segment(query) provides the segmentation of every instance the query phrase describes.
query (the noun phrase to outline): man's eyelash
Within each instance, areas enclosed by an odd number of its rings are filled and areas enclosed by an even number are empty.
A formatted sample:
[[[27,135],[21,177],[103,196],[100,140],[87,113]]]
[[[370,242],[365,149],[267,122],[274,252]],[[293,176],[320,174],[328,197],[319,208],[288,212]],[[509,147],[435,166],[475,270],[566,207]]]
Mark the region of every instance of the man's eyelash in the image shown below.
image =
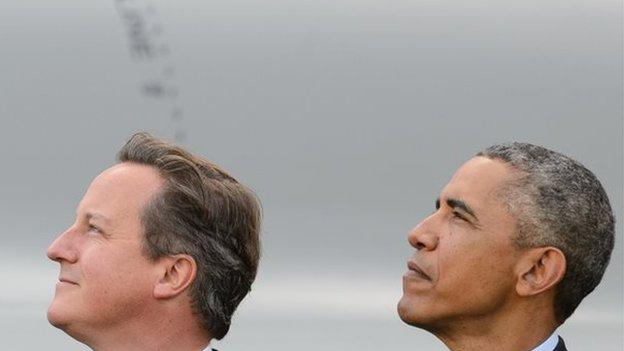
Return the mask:
[[[453,213],[453,216],[459,218],[463,220],[466,220],[466,218],[458,212],[456,211],[451,212]]]

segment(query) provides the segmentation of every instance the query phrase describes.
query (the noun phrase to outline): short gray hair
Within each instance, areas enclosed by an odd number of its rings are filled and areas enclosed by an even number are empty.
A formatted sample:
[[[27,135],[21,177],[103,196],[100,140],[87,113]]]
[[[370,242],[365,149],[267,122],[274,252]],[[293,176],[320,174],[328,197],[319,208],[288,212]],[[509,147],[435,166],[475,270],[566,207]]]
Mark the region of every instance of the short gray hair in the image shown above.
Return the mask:
[[[554,305],[555,315],[559,323],[563,323],[574,311],[583,299],[599,284],[610,259],[614,244],[615,219],[607,195],[601,184],[594,174],[580,163],[566,156],[543,147],[525,143],[514,142],[494,145],[487,148],[476,155],[498,160],[510,165],[516,171],[514,179],[503,186],[500,192],[511,213],[517,220],[516,246],[520,248],[552,246],[561,250],[566,258],[566,272],[563,279],[557,286]]]
[[[197,265],[196,277],[190,288],[192,304],[201,324],[211,338],[220,339],[228,333],[233,313],[241,301],[250,290],[256,275],[260,253],[260,243],[259,238],[261,215],[259,202],[253,193],[216,165],[187,151],[180,147],[144,133],[139,133],[132,136],[119,152],[118,159],[122,162],[132,162],[154,167],[165,181],[164,188],[144,207],[141,219],[145,233],[145,252],[149,258],[155,260],[164,256],[183,253],[192,256]]]

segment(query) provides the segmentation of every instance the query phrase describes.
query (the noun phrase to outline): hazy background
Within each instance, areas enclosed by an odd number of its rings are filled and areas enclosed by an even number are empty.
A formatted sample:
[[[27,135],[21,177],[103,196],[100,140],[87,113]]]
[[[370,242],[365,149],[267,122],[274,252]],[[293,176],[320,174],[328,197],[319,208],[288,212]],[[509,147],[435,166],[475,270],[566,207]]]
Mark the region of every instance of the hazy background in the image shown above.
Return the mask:
[[[569,1],[266,0],[158,1],[25,0],[0,3],[0,199],[0,348],[4,350],[82,350],[86,348],[47,324],[45,311],[53,293],[59,267],[44,256],[47,245],[73,221],[74,208],[93,177],[114,162],[115,153],[132,132],[143,130],[180,142],[224,167],[257,192],[264,206],[264,253],[257,283],[237,313],[230,334],[216,346],[223,351],[274,350],[444,350],[443,345],[425,332],[402,325],[394,309],[401,292],[401,277],[410,251],[405,234],[432,210],[435,197],[457,167],[479,149],[496,142],[516,140],[541,144],[577,158],[597,174],[608,192],[618,220],[616,250],[603,282],[560,331],[572,350],[622,350],[623,304],[622,206],[623,202],[622,2],[601,0]]]

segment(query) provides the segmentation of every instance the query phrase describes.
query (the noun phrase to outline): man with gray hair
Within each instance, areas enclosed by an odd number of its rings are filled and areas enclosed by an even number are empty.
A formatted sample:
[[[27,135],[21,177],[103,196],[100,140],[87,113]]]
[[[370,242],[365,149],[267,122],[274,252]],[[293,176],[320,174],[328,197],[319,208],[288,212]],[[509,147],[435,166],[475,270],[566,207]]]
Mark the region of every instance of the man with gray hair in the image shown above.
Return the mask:
[[[605,191],[593,173],[579,163],[561,154],[542,147],[525,143],[511,143],[491,146],[476,155],[457,170],[436,201],[436,210],[409,233],[408,241],[416,250],[407,263],[408,270],[403,277],[403,295],[398,304],[398,313],[404,322],[431,332],[452,350],[547,351],[566,351],[563,341],[555,331],[574,311],[583,299],[598,285],[608,264],[614,243],[614,216]]]
[[[47,252],[48,257],[60,264],[60,273],[54,298],[48,310],[49,322],[96,351],[169,351],[194,351],[207,350],[212,339],[221,339],[229,330],[232,316],[237,306],[249,291],[256,275],[259,258],[260,205],[252,192],[214,164],[177,146],[143,133],[133,135],[118,154],[119,163],[107,169],[94,179],[77,208],[75,222],[52,243]]]

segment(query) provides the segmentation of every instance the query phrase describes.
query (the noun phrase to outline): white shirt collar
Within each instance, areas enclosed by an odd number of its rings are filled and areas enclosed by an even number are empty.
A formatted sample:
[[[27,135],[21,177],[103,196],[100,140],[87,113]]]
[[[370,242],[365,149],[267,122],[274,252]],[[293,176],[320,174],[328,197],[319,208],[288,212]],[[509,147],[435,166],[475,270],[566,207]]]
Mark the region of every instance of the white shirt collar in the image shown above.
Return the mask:
[[[532,350],[530,351],[553,351],[557,345],[558,343],[558,336],[555,331],[551,336],[538,346]]]
[[[558,336],[555,331],[549,338],[535,348],[530,351],[553,351],[557,345],[558,343]],[[206,351],[211,351],[212,349],[210,345],[209,345],[203,350]]]

